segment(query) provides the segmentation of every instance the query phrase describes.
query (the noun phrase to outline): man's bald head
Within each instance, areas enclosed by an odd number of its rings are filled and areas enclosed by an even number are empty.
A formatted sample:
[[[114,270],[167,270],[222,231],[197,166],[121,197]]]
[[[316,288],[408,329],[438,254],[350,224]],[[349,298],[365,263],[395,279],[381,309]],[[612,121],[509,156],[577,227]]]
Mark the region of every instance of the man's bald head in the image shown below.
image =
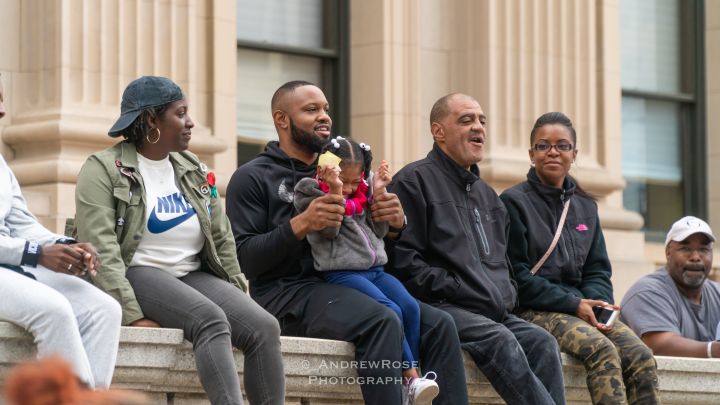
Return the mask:
[[[291,81],[284,84],[277,89],[273,95],[271,101],[271,107],[272,111],[279,109],[283,109],[280,105],[282,101],[286,95],[293,92],[296,88],[304,86],[312,86],[319,87],[313,83],[307,81],[299,80],[294,80],[296,81]]]
[[[463,93],[455,92],[444,96],[438,99],[434,104],[431,110],[430,115],[430,121],[431,127],[434,122],[439,122],[443,120],[449,113],[449,101],[457,97],[467,98],[476,101],[473,97],[470,96]]]

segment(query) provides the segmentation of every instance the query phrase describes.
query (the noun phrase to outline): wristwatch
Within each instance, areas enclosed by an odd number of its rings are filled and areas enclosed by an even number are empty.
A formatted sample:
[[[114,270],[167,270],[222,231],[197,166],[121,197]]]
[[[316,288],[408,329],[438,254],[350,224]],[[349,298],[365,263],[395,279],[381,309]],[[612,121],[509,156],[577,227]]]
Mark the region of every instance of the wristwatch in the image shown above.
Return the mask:
[[[408,217],[404,216],[403,223],[401,227],[400,228],[396,228],[391,226],[390,225],[388,231],[391,233],[401,233],[407,226],[407,218]]]

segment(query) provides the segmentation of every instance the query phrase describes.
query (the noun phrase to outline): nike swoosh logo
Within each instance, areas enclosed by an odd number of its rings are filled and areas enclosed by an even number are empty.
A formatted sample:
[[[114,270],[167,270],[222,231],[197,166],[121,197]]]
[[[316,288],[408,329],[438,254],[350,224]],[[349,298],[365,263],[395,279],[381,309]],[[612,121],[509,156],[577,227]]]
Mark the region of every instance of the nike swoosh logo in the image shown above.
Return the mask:
[[[152,233],[156,234],[165,232],[179,225],[195,215],[195,210],[191,207],[186,213],[181,216],[168,220],[164,221],[159,219],[156,214],[155,208],[154,207],[148,220],[148,230]]]

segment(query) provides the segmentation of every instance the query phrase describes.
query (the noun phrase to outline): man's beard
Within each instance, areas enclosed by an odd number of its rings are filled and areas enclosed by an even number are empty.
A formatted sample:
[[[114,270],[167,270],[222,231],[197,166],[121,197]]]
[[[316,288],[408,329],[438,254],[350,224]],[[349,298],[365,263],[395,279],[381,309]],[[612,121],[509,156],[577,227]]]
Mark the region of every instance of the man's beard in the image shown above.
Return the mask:
[[[696,288],[701,286],[704,282],[707,277],[705,273],[693,272],[685,272],[685,270],[682,274],[682,278],[685,285],[691,287]]]
[[[293,121],[290,120],[291,137],[294,142],[302,148],[309,152],[314,153],[320,153],[326,142],[324,139],[312,133],[303,130],[295,126]]]

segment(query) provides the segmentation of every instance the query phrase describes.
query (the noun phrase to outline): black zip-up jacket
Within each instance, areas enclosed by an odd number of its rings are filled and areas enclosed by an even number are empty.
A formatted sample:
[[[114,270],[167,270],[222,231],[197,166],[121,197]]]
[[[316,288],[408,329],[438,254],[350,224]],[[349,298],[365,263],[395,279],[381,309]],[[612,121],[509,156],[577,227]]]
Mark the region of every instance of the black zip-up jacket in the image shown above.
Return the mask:
[[[306,177],[315,176],[316,167],[291,158],[281,150],[276,140],[267,144],[264,152],[254,159],[238,168],[232,176],[227,188],[226,211],[230,219],[241,269],[251,283],[250,294],[264,308],[280,318],[289,311],[295,313],[298,308],[286,308],[289,301],[306,285],[321,281],[314,269],[310,246],[306,240],[297,240],[290,225],[290,220],[296,213],[293,203],[293,191],[296,183]]]
[[[581,298],[596,299],[613,303],[613,290],[611,282],[611,267],[599,221],[597,205],[593,200],[577,192],[575,183],[567,176],[562,189],[545,185],[538,179],[535,169],[531,168],[527,175],[527,180],[503,192],[500,197],[507,207],[510,217],[510,243],[508,252],[518,286],[520,306],[547,311],[575,314]],[[564,203],[567,199],[571,201],[565,224],[557,245],[547,260],[534,276],[529,271],[546,252],[555,234]]]
[[[408,165],[395,175],[389,190],[400,197],[407,219],[407,226],[394,245],[392,256],[394,268],[387,266],[404,284],[410,293],[420,300],[431,303],[447,302],[499,322],[514,308],[516,300],[516,288],[510,274],[510,267],[506,252],[507,233],[509,224],[507,211],[492,188],[479,178],[479,170],[476,165],[471,165],[471,171],[464,170],[435,145],[426,158]]]

